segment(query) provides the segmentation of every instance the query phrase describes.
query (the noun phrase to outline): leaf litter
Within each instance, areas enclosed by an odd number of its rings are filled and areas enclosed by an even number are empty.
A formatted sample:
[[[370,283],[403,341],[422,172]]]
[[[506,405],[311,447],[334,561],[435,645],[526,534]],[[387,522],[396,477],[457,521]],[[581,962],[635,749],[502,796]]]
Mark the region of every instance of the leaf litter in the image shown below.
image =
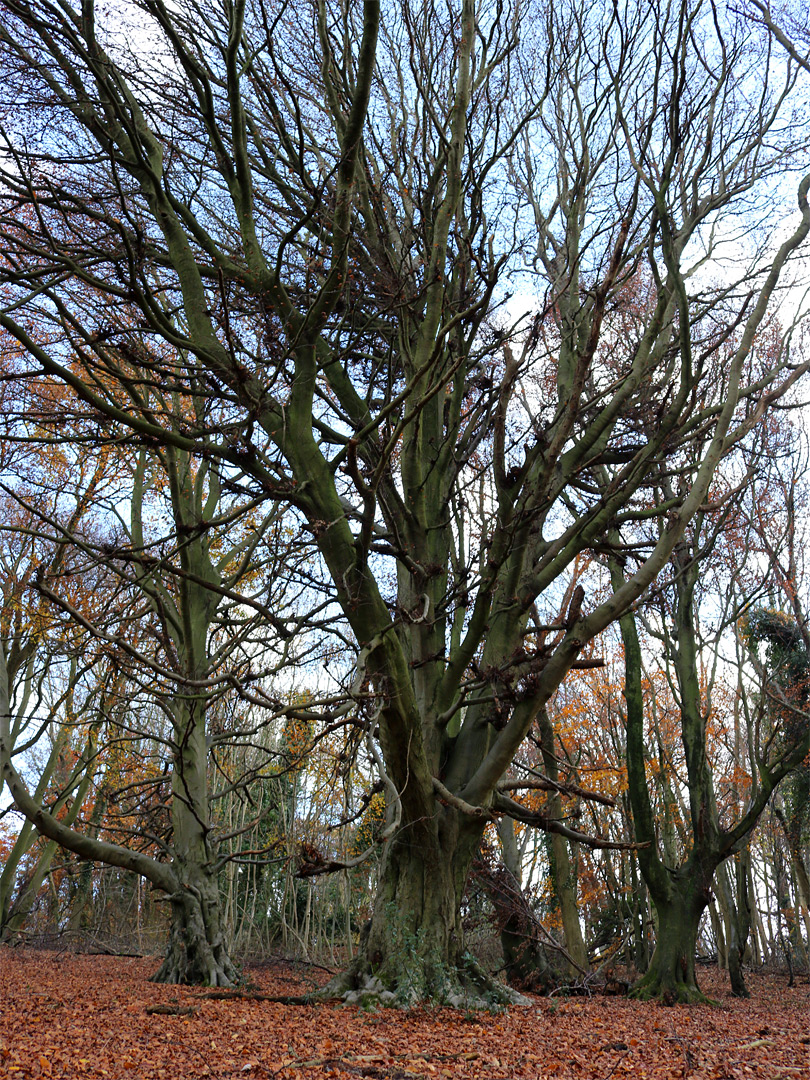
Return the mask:
[[[732,999],[723,973],[703,972],[702,986],[719,1004],[666,1007],[614,997],[534,998],[532,1007],[494,1014],[437,1008],[367,1012],[337,1003],[291,1005],[266,999],[309,993],[328,976],[322,970],[284,962],[248,967],[245,974],[254,993],[212,998],[202,989],[149,983],[157,959],[81,955],[0,948],[0,1078],[12,1080],[171,1080],[257,1078],[279,1080],[358,1080],[479,1080],[521,1079],[614,1080],[624,1077],[655,1080],[744,1080],[748,1078],[810,1078],[810,984],[804,979],[791,989],[782,975],[750,974],[750,1000]]]

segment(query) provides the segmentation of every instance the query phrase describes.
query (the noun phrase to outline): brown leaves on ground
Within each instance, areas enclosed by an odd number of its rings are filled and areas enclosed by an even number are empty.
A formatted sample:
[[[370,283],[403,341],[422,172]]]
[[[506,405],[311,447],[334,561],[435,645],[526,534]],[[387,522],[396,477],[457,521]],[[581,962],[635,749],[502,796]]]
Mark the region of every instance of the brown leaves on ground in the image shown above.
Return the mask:
[[[728,997],[724,978],[714,973],[703,974],[703,988],[721,1001],[719,1006],[666,1007],[614,998],[535,999],[534,1007],[493,1015],[442,1009],[367,1013],[337,1004],[294,1006],[246,998],[206,999],[202,990],[151,984],[148,980],[158,965],[154,960],[47,953],[0,949],[0,1078],[92,1080],[180,1080],[247,1077],[280,1080],[356,1080],[362,1076],[374,1080],[477,1080],[481,1078],[652,1078],[689,1077],[693,1080],[810,1077],[810,987],[805,983],[788,990],[784,977],[750,976],[751,1000],[739,1001]],[[248,969],[247,975],[261,994],[299,994],[315,987],[314,969],[281,965]]]

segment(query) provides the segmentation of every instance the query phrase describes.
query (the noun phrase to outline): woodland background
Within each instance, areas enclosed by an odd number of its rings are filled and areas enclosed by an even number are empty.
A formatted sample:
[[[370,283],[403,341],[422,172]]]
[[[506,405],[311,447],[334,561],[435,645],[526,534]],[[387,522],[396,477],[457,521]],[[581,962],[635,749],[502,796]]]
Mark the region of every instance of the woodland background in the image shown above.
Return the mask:
[[[519,991],[605,985],[670,1002],[702,1000],[698,962],[715,958],[741,996],[747,967],[810,975],[808,632],[806,242],[810,229],[807,35],[793,12],[707,3],[599,5],[328,3],[131,4],[114,11],[39,0],[3,0],[0,231],[0,759],[4,788],[0,843],[1,940],[165,956],[158,981],[228,987],[240,979],[238,960],[282,953],[335,970],[326,998],[467,1007],[520,1001]]]

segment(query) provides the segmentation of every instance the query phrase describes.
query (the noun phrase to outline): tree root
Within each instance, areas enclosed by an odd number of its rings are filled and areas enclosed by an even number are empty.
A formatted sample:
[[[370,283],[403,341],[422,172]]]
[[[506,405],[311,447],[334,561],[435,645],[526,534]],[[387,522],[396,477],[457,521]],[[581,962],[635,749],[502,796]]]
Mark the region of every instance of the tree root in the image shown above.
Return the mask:
[[[233,987],[239,982],[239,973],[226,954],[217,955],[209,947],[190,950],[171,942],[170,947],[160,969],[151,977],[152,982],[171,985],[197,985],[215,987]]]
[[[165,1005],[153,1005],[146,1007],[146,1015],[153,1015],[186,1016],[198,1015],[199,1009],[193,1006]]]
[[[316,1000],[340,999],[347,1004],[356,1004],[363,1008],[392,1007],[407,1008],[427,1002],[432,1004],[465,1010],[488,1010],[510,1006],[527,1007],[533,1003],[519,992],[488,975],[472,958],[466,958],[462,966],[421,971],[414,959],[412,967],[398,966],[392,971],[390,966],[372,971],[367,961],[360,955],[348,970],[335,977],[321,990],[311,996]]]
[[[302,1069],[311,1069],[336,1066],[345,1071],[365,1077],[372,1077],[378,1080],[417,1080],[425,1075],[423,1071],[415,1072],[399,1067],[392,1069],[391,1062],[421,1066],[426,1063],[432,1069],[432,1062],[444,1063],[461,1061],[470,1062],[477,1060],[480,1056],[478,1051],[463,1051],[453,1054],[429,1053],[365,1054],[353,1054],[349,1053],[337,1056],[306,1059],[301,1058],[287,1063],[270,1075],[274,1077],[289,1068]]]
[[[334,997],[323,997],[321,991],[300,995],[277,995],[261,992],[234,989],[236,990],[213,990],[195,995],[195,1000],[228,1000],[232,999],[267,1002],[302,1006],[338,999]]]
[[[669,1006],[684,1004],[701,1004],[718,1005],[719,1003],[702,992],[697,986],[679,982],[673,985],[665,985],[659,982],[645,983],[643,979],[630,990],[628,996],[632,999],[642,1001],[653,1001],[658,1000],[661,1004]]]

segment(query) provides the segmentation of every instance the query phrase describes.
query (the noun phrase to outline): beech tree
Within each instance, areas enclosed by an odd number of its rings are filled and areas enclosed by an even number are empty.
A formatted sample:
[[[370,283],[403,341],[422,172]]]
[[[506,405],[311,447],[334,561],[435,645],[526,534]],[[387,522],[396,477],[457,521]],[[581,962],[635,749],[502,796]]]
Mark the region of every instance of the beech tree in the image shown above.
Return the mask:
[[[714,470],[737,438],[806,368],[781,351],[752,382],[744,378],[751,345],[786,267],[810,230],[809,176],[795,183],[799,212],[780,246],[756,245],[756,227],[774,219],[774,177],[789,175],[804,134],[791,126],[795,68],[770,64],[767,39],[728,9],[700,0],[619,8],[489,2],[391,4],[235,0],[220,6],[148,0],[110,12],[61,0],[2,0],[0,25],[6,92],[0,232],[1,324],[26,352],[31,368],[67,382],[99,422],[128,426],[133,438],[212,462],[251,496],[281,503],[305,522],[318,551],[318,572],[357,652],[346,685],[377,758],[388,802],[383,857],[373,914],[350,970],[328,990],[455,1002],[509,996],[466,958],[458,908],[485,822],[502,814],[577,839],[587,839],[503,790],[505,775],[545,704],[596,634],[628,611],[666,566],[709,490]],[[618,523],[661,519],[632,569],[608,596],[567,592],[578,555],[610,545]],[[752,262],[716,286],[701,272],[730,238]],[[143,410],[139,396],[153,382],[177,385],[195,408]],[[660,478],[681,471],[680,450],[699,436],[703,456],[664,497]],[[709,359],[732,338],[723,387],[708,380]],[[530,316],[517,320],[506,299],[517,288],[534,297]],[[627,283],[644,279],[647,297],[627,314]],[[229,974],[219,962],[200,977],[216,982]],[[139,373],[122,379],[122,358]]]
[[[655,948],[649,967],[632,991],[638,997],[662,997],[669,1002],[700,999],[695,970],[696,944],[702,916],[708,907],[718,868],[731,856],[743,850],[775,790],[801,763],[810,749],[810,728],[802,714],[802,695],[795,695],[792,703],[780,696],[778,722],[764,710],[766,696],[754,707],[755,692],[750,683],[737,689],[748,697],[747,760],[735,760],[733,769],[746,777],[745,800],[723,791],[723,779],[715,774],[718,751],[711,734],[721,692],[724,639],[736,629],[751,644],[766,640],[772,655],[780,633],[791,647],[798,647],[803,636],[793,620],[760,608],[769,578],[779,576],[775,552],[760,540],[750,518],[763,489],[771,516],[784,522],[785,512],[777,494],[780,469],[789,465],[790,433],[764,421],[750,438],[741,441],[713,486],[712,499],[700,508],[673,552],[669,579],[662,578],[658,594],[640,614],[627,613],[619,620],[624,648],[628,785],[636,839],[643,842],[637,857],[657,915]],[[645,733],[649,713],[656,705],[643,691],[643,668],[657,664],[663,667],[674,706],[680,769],[671,760],[665,768],[669,800],[682,802],[679,838],[667,838],[669,813],[655,816],[649,790]],[[614,587],[621,581],[628,557],[612,556]],[[768,335],[764,333],[751,358],[756,366],[768,350]],[[733,991],[745,994],[739,963],[732,965]],[[653,655],[646,664],[637,622],[645,623],[646,650]],[[772,694],[775,686],[771,677],[762,694]],[[787,680],[795,686],[797,674],[792,669]],[[722,876],[720,888],[728,888],[728,877]]]
[[[160,981],[230,983],[237,977],[220,920],[219,872],[231,857],[239,858],[239,830],[219,828],[217,804],[227,794],[243,798],[246,786],[275,760],[274,741],[262,733],[279,718],[301,712],[272,692],[273,675],[288,664],[293,633],[279,617],[281,611],[295,624],[294,607],[284,595],[297,561],[295,536],[271,513],[260,513],[255,499],[227,494],[218,469],[171,445],[133,450],[109,424],[101,440],[92,423],[89,432],[70,389],[43,379],[29,380],[28,389],[57,390],[55,408],[19,406],[6,414],[6,440],[39,450],[46,465],[9,488],[8,502],[24,523],[7,514],[2,530],[10,550],[19,552],[3,638],[8,665],[0,655],[0,690],[4,703],[0,732],[6,758],[3,776],[17,807],[27,818],[14,849],[21,854],[34,823],[49,840],[28,891],[35,895],[57,842],[80,856],[139,873],[170,900],[172,914],[167,959],[155,977]],[[30,682],[52,682],[50,696],[40,695],[40,712],[48,705],[54,747],[33,792],[25,783],[19,756],[50,723],[30,714]],[[50,791],[54,762],[86,730],[88,743],[63,794]],[[130,398],[145,410],[161,408],[163,390],[143,387]],[[54,465],[77,490],[73,512]],[[252,761],[239,770],[235,749],[252,747]],[[53,655],[62,652],[71,666],[62,675],[54,671]],[[10,861],[2,876],[3,893],[13,886],[15,868]],[[173,387],[168,394],[177,410],[190,407]],[[79,815],[92,782],[93,811]],[[304,637],[295,640],[295,660],[304,662]],[[58,553],[48,561],[40,551]],[[68,447],[57,459],[60,441]]]

